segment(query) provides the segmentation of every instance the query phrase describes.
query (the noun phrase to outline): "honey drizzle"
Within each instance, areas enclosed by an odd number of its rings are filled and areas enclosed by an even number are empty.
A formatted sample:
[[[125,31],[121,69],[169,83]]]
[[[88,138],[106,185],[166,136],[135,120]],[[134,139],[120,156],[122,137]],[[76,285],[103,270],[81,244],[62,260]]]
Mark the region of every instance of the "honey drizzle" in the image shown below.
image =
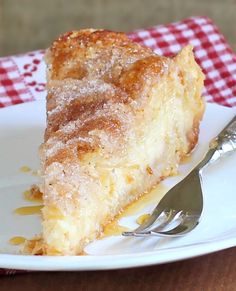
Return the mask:
[[[16,237],[12,237],[9,241],[10,244],[13,245],[20,245],[24,243],[25,243],[26,239],[25,237],[19,236],[14,236]]]
[[[117,236],[122,234],[122,232],[129,231],[130,231],[130,229],[124,226],[119,225],[119,220],[124,217],[135,215],[147,206],[152,205],[150,204],[154,205],[158,203],[168,190],[164,185],[160,183],[160,184],[156,185],[151,191],[145,194],[135,201],[126,207],[122,213],[116,217],[115,218],[111,223],[105,226],[103,234],[99,237],[102,239],[105,237],[113,236]],[[148,218],[149,214],[143,214],[146,216],[146,220]],[[145,218],[140,218],[143,219]]]
[[[22,215],[26,215],[41,214],[41,210],[43,206],[44,205],[38,205],[34,206],[26,206],[18,208],[17,207],[14,211],[15,214]]]
[[[180,162],[180,165],[188,164],[191,163],[192,159],[192,156],[191,155],[187,155],[183,157]]]
[[[29,167],[30,166],[24,165],[19,169],[19,170],[24,173],[30,173],[34,176],[38,177],[39,175],[39,171],[38,170],[34,170]]]
[[[100,237],[100,239],[111,236],[118,236],[123,233],[121,232],[130,231],[130,229],[124,226],[119,225],[119,219],[136,214],[140,211],[145,207],[151,205],[149,204],[154,204],[158,203],[167,191],[163,184],[159,184],[154,187],[151,191],[145,194],[125,208],[123,212],[119,215],[109,224],[105,227],[104,231]],[[42,238],[35,238],[31,240],[27,240],[27,247],[28,251],[32,254],[32,252],[37,255],[43,254],[42,247]],[[22,207],[15,209],[14,213],[21,215],[25,215],[40,214],[42,209],[43,205],[39,205],[35,206],[30,206]],[[39,191],[38,196],[42,195],[37,186],[33,186],[31,189],[24,192],[24,196],[26,200],[32,201],[36,201],[36,199],[43,199],[41,198],[30,194]],[[149,216],[149,214],[144,214],[137,219],[137,223],[140,224],[144,222]],[[81,255],[87,255],[85,252]],[[22,243],[26,241],[24,240]]]
[[[100,238],[102,239],[103,238],[113,236],[118,236],[122,234],[122,232],[129,231],[130,231],[130,229],[126,227],[118,225],[119,221],[118,222],[115,218],[115,220],[106,226]]]
[[[137,214],[138,212],[142,210],[146,207],[152,204],[153,205],[157,204],[165,194],[168,190],[163,184],[160,183],[157,185],[149,192],[140,197],[140,198],[129,205],[127,206],[119,217],[119,218],[124,217],[125,217]]]
[[[31,171],[31,168],[27,166],[25,166],[25,165],[21,167],[20,170],[22,172],[27,173]]]
[[[142,224],[147,221],[150,216],[150,214],[144,214],[140,216],[136,219],[137,224],[141,225]]]

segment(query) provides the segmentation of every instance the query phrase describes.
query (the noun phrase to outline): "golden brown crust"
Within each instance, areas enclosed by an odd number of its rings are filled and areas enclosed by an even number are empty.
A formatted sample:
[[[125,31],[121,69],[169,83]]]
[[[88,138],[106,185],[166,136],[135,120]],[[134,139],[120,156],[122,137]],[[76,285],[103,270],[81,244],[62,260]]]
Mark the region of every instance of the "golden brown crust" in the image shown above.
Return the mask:
[[[89,137],[88,133],[94,130],[102,130],[117,137],[117,128],[119,125],[119,131],[120,139],[124,134],[124,130],[127,125],[125,115],[128,111],[133,114],[138,111],[142,112],[145,101],[148,96],[147,91],[151,83],[156,82],[158,75],[162,75],[168,64],[167,59],[159,57],[149,50],[138,45],[129,40],[125,34],[99,30],[83,30],[79,32],[71,32],[64,35],[54,42],[52,46],[47,53],[46,59],[48,63],[48,85],[47,108],[48,118],[47,129],[45,135],[45,141],[54,138],[58,139],[65,143],[70,139],[76,136],[84,139]],[[93,141],[89,143],[84,141],[78,143],[77,148],[81,148],[84,150],[77,150],[80,154],[95,150],[95,147],[99,148],[99,142],[98,138],[93,137]],[[57,160],[63,163],[63,156],[68,158],[64,148],[46,161],[47,165]],[[67,124],[80,119],[80,125],[76,125],[76,129],[68,134],[62,128]]]
[[[50,50],[53,57],[51,61],[53,69],[50,75],[51,80],[70,78],[81,79],[88,76],[103,73],[104,77],[112,80],[120,70],[120,65],[125,64],[136,58],[140,58],[140,55],[146,56],[152,54],[151,50],[142,47],[130,41],[124,33],[120,33],[104,30],[85,29],[78,32],[74,30],[63,35],[53,43]],[[111,63],[113,59],[121,60],[118,62]],[[107,71],[107,63],[112,66]],[[70,61],[72,61],[74,65],[70,66]]]

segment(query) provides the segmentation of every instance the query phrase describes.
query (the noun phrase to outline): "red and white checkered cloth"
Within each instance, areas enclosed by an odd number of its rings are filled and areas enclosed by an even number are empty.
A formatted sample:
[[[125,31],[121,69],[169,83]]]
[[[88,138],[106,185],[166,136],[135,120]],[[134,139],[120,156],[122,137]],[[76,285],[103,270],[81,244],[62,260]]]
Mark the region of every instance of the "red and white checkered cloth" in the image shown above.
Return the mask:
[[[236,106],[236,56],[218,29],[209,18],[203,17],[192,17],[182,21],[166,25],[155,26],[148,29],[143,29],[137,30],[128,34],[131,39],[143,45],[150,47],[158,54],[167,56],[175,54],[184,46],[190,43],[194,46],[194,50],[197,62],[200,64],[206,76],[204,94],[207,101],[214,102],[227,106]],[[46,93],[45,88],[45,65],[43,61],[44,51],[37,51],[26,54],[0,58],[0,107],[3,107],[29,101],[38,100],[45,97]]]
[[[211,19],[204,17],[192,17],[182,21],[165,25],[160,25],[152,27],[148,29],[142,29],[129,33],[128,36],[135,41],[143,45],[151,48],[158,54],[166,56],[176,54],[181,48],[189,43],[193,45],[196,59],[206,75],[204,94],[207,102],[215,102],[227,106],[236,106],[236,56],[218,29],[213,23]],[[43,61],[44,51],[36,51],[30,53],[2,58],[0,58],[0,107],[4,107],[16,104],[45,98],[46,94],[45,87],[45,65]],[[8,270],[0,269],[0,274],[14,274],[15,270]]]

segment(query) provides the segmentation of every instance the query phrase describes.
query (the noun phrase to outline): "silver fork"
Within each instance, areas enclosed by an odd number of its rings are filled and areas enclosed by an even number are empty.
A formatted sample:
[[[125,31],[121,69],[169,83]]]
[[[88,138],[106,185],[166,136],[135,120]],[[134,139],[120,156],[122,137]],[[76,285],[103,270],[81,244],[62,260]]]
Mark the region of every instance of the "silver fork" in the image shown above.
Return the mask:
[[[212,140],[209,146],[209,149],[202,161],[179,183],[170,190],[167,193],[161,200],[152,213],[149,218],[136,229],[132,231],[122,233],[123,236],[138,236],[138,237],[153,236],[172,237],[181,236],[189,232],[197,226],[199,222],[203,208],[203,198],[201,186],[202,172],[205,167],[217,161],[221,158],[236,150],[236,115],[214,140]]]

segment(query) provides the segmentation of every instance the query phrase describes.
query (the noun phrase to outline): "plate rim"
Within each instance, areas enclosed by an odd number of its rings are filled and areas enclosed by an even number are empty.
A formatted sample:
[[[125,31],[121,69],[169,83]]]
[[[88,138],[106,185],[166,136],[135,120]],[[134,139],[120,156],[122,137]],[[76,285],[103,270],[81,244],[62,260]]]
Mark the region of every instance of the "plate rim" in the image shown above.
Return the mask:
[[[110,255],[93,255],[71,256],[42,256],[11,254],[0,254],[0,268],[39,271],[85,271],[121,269],[125,268],[140,267],[156,265],[189,259],[227,249],[236,246],[236,237],[229,237],[210,241],[171,248],[166,248],[154,251],[143,252],[134,254]],[[199,245],[204,245],[204,248],[199,247]],[[167,252],[169,256],[165,256]]]

